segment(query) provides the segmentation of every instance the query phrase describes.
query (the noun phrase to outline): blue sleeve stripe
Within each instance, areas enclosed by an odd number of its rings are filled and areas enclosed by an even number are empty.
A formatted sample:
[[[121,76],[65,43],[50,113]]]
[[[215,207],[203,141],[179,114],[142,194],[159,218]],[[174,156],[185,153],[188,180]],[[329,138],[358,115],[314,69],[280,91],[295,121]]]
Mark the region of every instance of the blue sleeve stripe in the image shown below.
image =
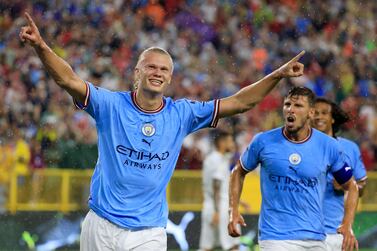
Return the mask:
[[[352,178],[353,172],[352,173],[352,169],[346,162],[343,167],[339,170],[333,173],[333,175],[336,181],[341,185],[345,183]]]
[[[83,104],[79,102],[75,99],[73,99],[74,105],[79,109],[84,110],[86,107],[87,109],[89,97],[90,95],[89,96],[90,92],[90,89],[87,82],[86,81],[84,82],[86,85],[86,94],[84,102],[84,104]]]
[[[217,125],[219,119],[218,114],[219,116],[219,109],[220,101],[221,100],[217,99],[213,102],[215,103],[214,107],[214,111],[212,120],[210,126],[210,127],[215,128]]]

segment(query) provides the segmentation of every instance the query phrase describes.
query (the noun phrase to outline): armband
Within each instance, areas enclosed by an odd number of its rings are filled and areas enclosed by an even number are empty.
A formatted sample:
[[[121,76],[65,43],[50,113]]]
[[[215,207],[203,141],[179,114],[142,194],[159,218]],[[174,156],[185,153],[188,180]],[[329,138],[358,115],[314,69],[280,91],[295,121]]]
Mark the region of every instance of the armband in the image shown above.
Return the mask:
[[[345,183],[349,180],[350,180],[353,174],[352,168],[346,163],[345,163],[343,167],[337,171],[333,173],[333,175],[336,181],[341,185]]]

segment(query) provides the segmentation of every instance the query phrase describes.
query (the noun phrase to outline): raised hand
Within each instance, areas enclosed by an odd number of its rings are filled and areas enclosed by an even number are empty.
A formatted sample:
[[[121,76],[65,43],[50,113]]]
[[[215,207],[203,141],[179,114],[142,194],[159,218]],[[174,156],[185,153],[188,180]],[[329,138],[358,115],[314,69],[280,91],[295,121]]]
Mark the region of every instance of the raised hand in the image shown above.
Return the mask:
[[[25,16],[27,21],[27,25],[22,27],[20,32],[19,35],[20,38],[22,42],[25,42],[29,44],[34,47],[40,47],[44,42],[36,25],[30,15],[26,12],[25,11]]]
[[[282,78],[293,77],[298,77],[303,75],[304,69],[304,65],[298,61],[305,53],[305,51],[301,51],[300,53],[293,58],[288,62],[282,66],[277,70],[278,74],[278,77]]]

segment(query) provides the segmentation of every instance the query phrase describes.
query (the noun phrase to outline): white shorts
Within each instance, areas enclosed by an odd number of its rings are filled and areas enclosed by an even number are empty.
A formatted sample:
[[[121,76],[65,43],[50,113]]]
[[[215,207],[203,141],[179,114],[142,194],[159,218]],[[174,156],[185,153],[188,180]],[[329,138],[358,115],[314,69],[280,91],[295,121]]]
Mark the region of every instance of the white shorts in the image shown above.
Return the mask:
[[[240,244],[240,239],[232,237],[228,234],[228,230],[227,225],[228,227],[229,218],[227,210],[221,210],[219,217],[219,223],[217,227],[213,227],[211,223],[212,219],[213,212],[205,210],[202,212],[200,242],[200,249],[212,249],[218,246],[221,246],[223,250],[227,250],[231,248]]]
[[[338,233],[334,234],[327,234],[326,238],[325,242],[326,241],[327,250],[330,251],[340,251],[342,250],[343,236],[342,234],[337,234]]]
[[[299,240],[259,240],[259,245],[260,251],[326,251],[326,246],[325,241],[321,241]]]
[[[97,215],[91,209],[86,216],[82,224],[82,229],[80,239],[80,251],[126,251],[130,250],[135,251],[163,251],[167,250],[167,238],[165,229],[161,227],[152,228],[138,231],[133,231],[122,228]]]

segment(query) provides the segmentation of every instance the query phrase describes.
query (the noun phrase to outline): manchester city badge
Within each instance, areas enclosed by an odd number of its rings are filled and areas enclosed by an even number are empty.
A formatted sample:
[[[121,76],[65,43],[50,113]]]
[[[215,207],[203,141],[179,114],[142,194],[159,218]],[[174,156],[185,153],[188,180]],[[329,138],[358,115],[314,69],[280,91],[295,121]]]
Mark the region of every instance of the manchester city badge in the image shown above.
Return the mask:
[[[294,153],[290,155],[289,158],[289,162],[294,165],[298,165],[301,161],[301,156],[299,154],[295,153]]]
[[[148,123],[144,124],[142,128],[142,132],[144,135],[149,137],[154,135],[155,133],[155,128],[151,123]]]

